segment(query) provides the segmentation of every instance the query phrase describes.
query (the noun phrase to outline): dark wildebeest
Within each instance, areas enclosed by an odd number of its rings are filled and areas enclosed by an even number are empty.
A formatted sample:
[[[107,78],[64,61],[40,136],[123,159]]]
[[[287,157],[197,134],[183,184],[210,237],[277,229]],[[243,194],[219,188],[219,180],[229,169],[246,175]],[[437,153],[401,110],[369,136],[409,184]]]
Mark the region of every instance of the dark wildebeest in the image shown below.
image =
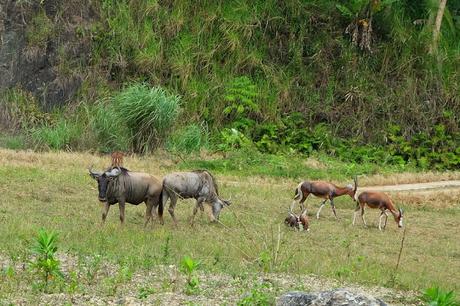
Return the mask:
[[[95,172],[89,169],[90,176],[98,181],[99,201],[104,202],[104,208],[102,214],[102,221],[105,222],[110,206],[119,202],[120,216],[120,220],[123,225],[125,214],[125,203],[129,203],[135,205],[145,202],[147,206],[145,216],[145,227],[153,216],[152,208],[158,206],[158,214],[161,224],[163,224],[163,206],[161,201],[162,187],[162,183],[149,174],[137,172],[133,172],[121,167],[111,168],[104,172]]]
[[[164,208],[169,198],[171,200],[168,210],[176,226],[177,222],[174,213],[175,206],[177,201],[177,196],[183,199],[192,198],[196,199],[196,205],[193,211],[193,215],[190,222],[193,224],[194,218],[199,208],[203,211],[203,202],[206,202],[212,206],[213,221],[219,219],[219,215],[222,208],[226,205],[230,205],[231,201],[224,200],[219,197],[217,184],[213,176],[207,170],[196,170],[189,172],[179,172],[166,175],[163,179],[163,186],[162,203]]]

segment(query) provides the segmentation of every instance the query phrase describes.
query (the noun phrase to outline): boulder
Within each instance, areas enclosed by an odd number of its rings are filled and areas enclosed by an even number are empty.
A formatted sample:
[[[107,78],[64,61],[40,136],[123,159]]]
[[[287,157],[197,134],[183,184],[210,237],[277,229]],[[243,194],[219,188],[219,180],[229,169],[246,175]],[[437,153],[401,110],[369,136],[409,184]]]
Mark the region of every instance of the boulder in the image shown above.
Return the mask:
[[[314,293],[294,292],[288,292],[277,299],[276,306],[292,306],[303,305],[326,306],[343,305],[358,306],[386,306],[387,304],[380,300],[372,297],[360,294],[354,293],[346,289],[334,289],[336,290],[323,291]]]

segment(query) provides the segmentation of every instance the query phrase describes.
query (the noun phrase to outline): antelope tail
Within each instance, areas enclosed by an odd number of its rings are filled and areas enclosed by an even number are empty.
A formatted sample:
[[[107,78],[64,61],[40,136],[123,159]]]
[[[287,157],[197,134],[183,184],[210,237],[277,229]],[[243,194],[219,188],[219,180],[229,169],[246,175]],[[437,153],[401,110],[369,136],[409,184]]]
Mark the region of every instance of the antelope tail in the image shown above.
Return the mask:
[[[301,187],[302,183],[301,182],[295,190],[294,200],[296,200],[296,201],[301,199],[302,194]]]

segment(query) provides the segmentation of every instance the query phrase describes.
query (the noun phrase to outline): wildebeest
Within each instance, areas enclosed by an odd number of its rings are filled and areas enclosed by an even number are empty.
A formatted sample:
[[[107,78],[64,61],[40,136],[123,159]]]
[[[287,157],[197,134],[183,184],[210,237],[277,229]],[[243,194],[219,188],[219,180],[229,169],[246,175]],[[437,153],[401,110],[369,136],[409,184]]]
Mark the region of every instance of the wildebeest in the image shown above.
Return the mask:
[[[161,201],[162,189],[162,183],[152,176],[148,174],[139,172],[132,172],[121,166],[116,168],[110,168],[104,172],[95,172],[88,168],[91,177],[98,181],[99,201],[104,202],[104,208],[102,214],[102,222],[104,223],[108,213],[110,205],[119,203],[120,215],[120,220],[123,225],[125,216],[125,203],[129,203],[135,205],[146,202],[145,227],[153,216],[152,208],[158,206],[158,214],[161,224],[163,224],[163,206]]]
[[[206,202],[212,206],[212,212],[214,220],[219,219],[219,215],[222,208],[231,204],[231,202],[220,198],[219,196],[217,184],[211,173],[206,170],[196,170],[189,172],[177,172],[166,175],[163,179],[163,185],[162,204],[164,208],[169,198],[171,200],[168,210],[176,226],[177,222],[174,211],[178,196],[183,199],[192,198],[196,199],[196,205],[193,211],[193,215],[190,222],[193,224],[194,218],[199,208],[203,209],[203,202]]]

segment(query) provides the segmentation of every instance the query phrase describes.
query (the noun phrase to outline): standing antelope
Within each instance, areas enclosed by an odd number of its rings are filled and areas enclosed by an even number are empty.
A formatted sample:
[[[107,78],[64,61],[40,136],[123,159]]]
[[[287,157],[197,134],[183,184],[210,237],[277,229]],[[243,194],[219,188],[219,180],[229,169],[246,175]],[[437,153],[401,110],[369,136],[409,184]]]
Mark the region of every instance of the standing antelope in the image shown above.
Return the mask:
[[[357,199],[357,205],[354,213],[353,220],[353,226],[355,223],[356,216],[359,210],[361,210],[361,217],[364,224],[367,228],[366,222],[364,218],[364,209],[365,205],[371,208],[377,208],[381,210],[379,221],[379,230],[382,230],[381,223],[383,217],[385,214],[385,221],[383,229],[385,229],[387,223],[388,215],[386,211],[387,209],[392,214],[400,229],[403,225],[403,211],[401,208],[397,210],[389,196],[381,192],[377,192],[365,191],[360,194]]]
[[[124,166],[123,165],[123,161],[124,153],[123,153],[119,151],[113,151],[111,155],[112,162],[111,163],[111,168],[120,167]]]
[[[294,201],[291,205],[291,211],[296,201],[299,201],[302,211],[304,208],[303,204],[309,195],[312,194],[317,197],[324,198],[316,214],[316,218],[319,219],[320,213],[325,204],[327,200],[329,200],[335,217],[337,219],[335,207],[333,200],[336,197],[341,196],[347,194],[354,200],[357,188],[357,179],[355,176],[354,181],[354,187],[350,184],[345,187],[339,187],[331,183],[322,181],[307,181],[301,182],[298,186],[295,191]]]

